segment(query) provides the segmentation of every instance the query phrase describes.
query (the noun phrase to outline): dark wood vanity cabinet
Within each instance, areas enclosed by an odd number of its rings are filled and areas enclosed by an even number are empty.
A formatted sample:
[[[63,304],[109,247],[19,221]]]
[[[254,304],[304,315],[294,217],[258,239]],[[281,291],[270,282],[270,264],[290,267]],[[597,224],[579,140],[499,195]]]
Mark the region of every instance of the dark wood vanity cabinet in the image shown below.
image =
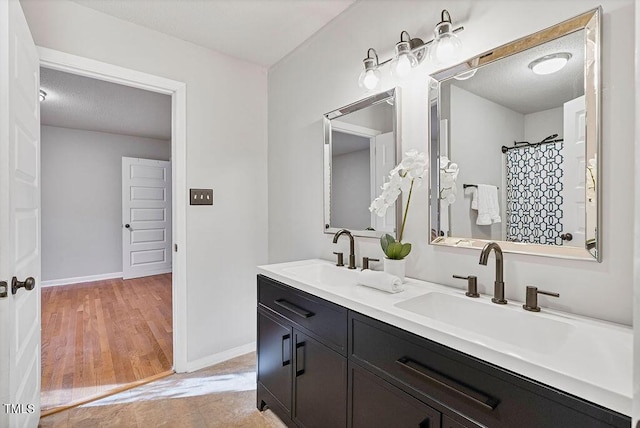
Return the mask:
[[[257,406],[261,410],[268,405],[287,425],[311,428],[346,427],[347,413],[347,309],[291,288],[264,277],[258,277],[257,363],[258,367]]]
[[[630,427],[631,419],[625,416],[541,384],[450,348],[295,289],[260,275],[258,281],[258,371],[257,402],[259,410],[268,405],[288,426],[334,428],[387,427],[391,428],[412,427],[422,428],[535,427],[587,428],[592,427]]]

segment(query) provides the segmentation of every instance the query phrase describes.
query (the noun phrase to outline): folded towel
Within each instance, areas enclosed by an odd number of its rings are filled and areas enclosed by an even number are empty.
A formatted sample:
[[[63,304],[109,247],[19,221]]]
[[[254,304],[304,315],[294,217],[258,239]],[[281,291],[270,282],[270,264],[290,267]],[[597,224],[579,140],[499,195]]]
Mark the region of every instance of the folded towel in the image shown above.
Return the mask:
[[[400,278],[381,271],[374,271],[366,269],[359,273],[358,284],[391,293],[395,293],[403,291],[404,287]]]
[[[489,225],[501,222],[500,211],[498,199],[498,187],[490,185],[480,184],[478,186],[477,208],[478,214],[476,224],[479,225]]]

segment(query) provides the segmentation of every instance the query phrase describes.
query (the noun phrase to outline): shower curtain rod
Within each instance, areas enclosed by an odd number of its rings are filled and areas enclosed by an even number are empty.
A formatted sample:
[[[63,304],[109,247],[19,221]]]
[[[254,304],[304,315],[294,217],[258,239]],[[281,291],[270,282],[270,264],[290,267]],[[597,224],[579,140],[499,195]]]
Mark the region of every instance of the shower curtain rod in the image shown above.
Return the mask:
[[[501,148],[502,153],[506,153],[509,149],[510,150],[523,147],[535,147],[544,144],[562,142],[565,140],[562,138],[556,138],[559,134],[554,134],[547,137],[541,141],[536,143],[530,143],[526,141],[514,141],[514,146],[511,147],[503,146]]]

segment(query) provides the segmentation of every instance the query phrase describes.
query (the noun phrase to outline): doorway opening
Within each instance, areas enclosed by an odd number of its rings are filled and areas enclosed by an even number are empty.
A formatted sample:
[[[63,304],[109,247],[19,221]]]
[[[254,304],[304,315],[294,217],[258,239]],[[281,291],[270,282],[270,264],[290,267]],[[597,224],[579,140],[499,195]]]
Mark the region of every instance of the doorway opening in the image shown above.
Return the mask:
[[[110,151],[119,144],[129,149],[118,161],[117,180],[112,180],[121,198],[126,194],[133,205],[127,207],[132,217],[125,219],[123,208],[117,226],[122,229],[111,235],[111,242],[99,242],[96,227],[83,231],[81,222],[89,222],[92,212],[104,215],[107,210],[97,208],[108,196],[105,190],[92,187],[80,177],[83,167],[90,175],[98,175],[114,155],[106,156],[96,153],[98,164],[82,163],[80,153],[72,150],[66,153],[72,165],[53,171],[52,186],[70,171],[77,184],[66,191],[82,196],[73,214],[80,214],[76,221],[56,229],[63,232],[63,242],[54,243],[53,260],[48,260],[46,207],[43,217],[43,285],[42,294],[43,324],[42,399],[43,415],[51,408],[58,409],[71,406],[152,380],[177,371],[184,371],[184,350],[178,330],[185,320],[178,311],[183,292],[180,269],[184,256],[178,258],[171,244],[177,244],[184,225],[183,211],[175,209],[181,191],[175,192],[175,181],[184,182],[184,171],[176,172],[176,163],[161,165],[148,165],[163,158],[174,159],[177,152],[178,167],[184,164],[184,152],[175,145],[184,141],[183,127],[184,85],[179,83],[40,48],[43,77],[47,73],[68,72],[77,79],[98,78],[99,84],[123,83],[129,90],[152,89],[154,95],[167,98],[169,137],[162,156],[131,150],[138,142],[153,152],[154,136],[124,135],[128,133],[106,129],[82,131],[71,125],[52,126],[43,134],[42,179],[45,186],[41,199],[46,202],[49,164],[45,144],[61,140],[88,143],[94,137],[106,138]],[[72,241],[80,235],[89,235],[83,251],[87,253],[111,250],[110,258],[113,262],[114,238],[122,237],[118,242],[130,244],[129,254],[121,247],[120,270],[108,269],[94,275],[87,271],[78,274],[48,275],[46,271],[66,268],[75,261],[86,268],[87,262],[64,256],[63,245],[77,248]],[[133,177],[138,182],[122,193],[123,157],[136,160]],[[73,289],[76,296],[66,298],[69,307],[66,314],[55,312],[55,305],[64,304],[63,288]],[[122,280],[125,259],[131,261],[130,267],[152,267],[145,272],[137,272]],[[168,184],[162,190],[149,181],[157,175],[160,169]],[[54,339],[49,341],[47,328],[64,332]],[[153,206],[159,194],[168,205],[164,207]],[[92,99],[104,105],[106,99],[99,96]],[[166,244],[161,248],[152,248],[159,240]],[[53,305],[48,305],[48,292],[53,296]],[[56,97],[55,91],[50,89],[46,97]],[[138,342],[140,353],[131,352]],[[88,104],[92,97],[86,96],[81,99]],[[64,282],[77,284],[59,287]],[[54,363],[52,369],[45,355]],[[46,79],[42,79],[42,86],[45,91]],[[136,141],[121,141],[131,137]],[[68,386],[73,392],[63,392]],[[54,204],[61,205],[60,197]],[[63,156],[62,150],[54,155]]]

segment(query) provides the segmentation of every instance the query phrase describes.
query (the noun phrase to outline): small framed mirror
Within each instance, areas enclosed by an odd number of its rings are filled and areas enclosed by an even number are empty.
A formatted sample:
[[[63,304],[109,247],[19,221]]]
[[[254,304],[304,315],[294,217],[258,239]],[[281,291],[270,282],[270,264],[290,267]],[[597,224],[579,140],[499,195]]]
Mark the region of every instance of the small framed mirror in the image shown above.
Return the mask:
[[[401,204],[400,197],[396,202],[396,209],[389,209],[383,218],[369,211],[370,204],[380,193],[382,185],[400,157],[399,119],[399,92],[396,88],[366,98],[331,112],[324,115],[324,233],[334,233],[343,228],[349,229],[354,236],[381,237],[385,232],[395,235],[400,217],[399,211]]]
[[[429,98],[431,135],[430,140],[431,184],[430,195],[431,243],[435,245],[481,249],[489,240],[499,242],[504,251],[574,259],[601,260],[600,242],[602,202],[598,160],[601,151],[600,130],[600,9],[595,9],[557,25],[484,53],[455,66],[432,75]]]

